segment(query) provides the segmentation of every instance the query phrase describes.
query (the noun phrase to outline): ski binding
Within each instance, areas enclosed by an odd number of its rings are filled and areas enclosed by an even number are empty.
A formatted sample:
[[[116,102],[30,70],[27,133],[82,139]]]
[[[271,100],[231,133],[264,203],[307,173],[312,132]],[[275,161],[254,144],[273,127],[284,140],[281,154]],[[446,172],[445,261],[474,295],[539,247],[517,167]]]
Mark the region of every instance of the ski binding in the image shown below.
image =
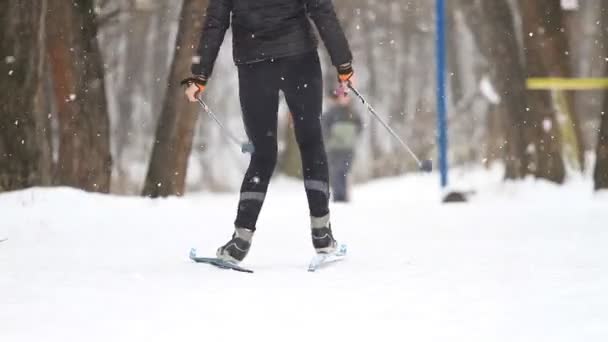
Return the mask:
[[[196,249],[192,248],[189,254],[189,258],[193,261],[197,263],[203,263],[211,265],[221,269],[227,269],[247,273],[253,273],[253,270],[247,269],[240,266],[234,263],[229,262],[218,258],[198,257]]]
[[[327,265],[333,263],[343,260],[346,256],[347,252],[347,244],[340,244],[335,252],[326,254],[320,253],[314,256],[311,261],[308,268],[308,272],[314,272]]]

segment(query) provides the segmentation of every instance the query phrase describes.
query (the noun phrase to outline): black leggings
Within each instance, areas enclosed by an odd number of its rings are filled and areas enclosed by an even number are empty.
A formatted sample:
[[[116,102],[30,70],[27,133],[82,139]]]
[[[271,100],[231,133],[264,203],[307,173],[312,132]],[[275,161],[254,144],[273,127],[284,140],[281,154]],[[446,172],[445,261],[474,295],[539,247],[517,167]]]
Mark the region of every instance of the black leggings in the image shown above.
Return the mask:
[[[296,138],[301,152],[304,181],[311,217],[323,217],[329,214],[328,204],[329,200],[328,171],[327,158],[323,141],[320,120],[323,92],[322,75],[317,51],[310,53],[238,66],[239,76],[239,91],[244,123],[248,137],[255,147],[255,151],[251,156],[250,164],[243,181],[235,226],[255,230],[257,220],[263,204],[271,177],[277,161],[277,118],[279,102],[279,90],[283,91],[293,119]]]

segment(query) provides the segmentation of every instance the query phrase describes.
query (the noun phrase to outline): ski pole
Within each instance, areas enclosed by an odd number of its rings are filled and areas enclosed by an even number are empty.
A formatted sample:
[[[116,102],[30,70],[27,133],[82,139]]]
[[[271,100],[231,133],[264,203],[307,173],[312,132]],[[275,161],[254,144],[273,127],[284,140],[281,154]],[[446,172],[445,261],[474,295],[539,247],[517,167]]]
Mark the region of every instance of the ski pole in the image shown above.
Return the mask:
[[[348,84],[348,88],[352,90],[355,94],[367,108],[370,113],[374,116],[376,120],[380,122],[383,126],[409,153],[414,159],[417,163],[420,170],[426,172],[432,172],[432,160],[423,160],[421,161],[418,157],[412,150],[394,131],[377,113],[375,110],[356,88],[355,88],[350,81]]]
[[[240,146],[242,153],[248,153],[252,154],[255,150],[253,144],[250,142],[242,142],[225,127],[218,118],[209,107],[202,99],[200,95],[201,90],[200,86],[202,85],[204,90],[205,83],[200,83],[203,81],[194,77],[190,77],[181,81],[180,84],[183,86],[190,86],[195,83],[200,90],[194,95],[198,102],[206,113],[215,121],[220,128],[223,134],[226,136],[236,144]]]
[[[255,149],[251,142],[242,142],[229,131],[221,122],[218,118],[204,101],[199,97],[196,98],[203,109],[218,125],[223,133],[231,140],[236,144],[240,146],[242,153],[253,153]]]

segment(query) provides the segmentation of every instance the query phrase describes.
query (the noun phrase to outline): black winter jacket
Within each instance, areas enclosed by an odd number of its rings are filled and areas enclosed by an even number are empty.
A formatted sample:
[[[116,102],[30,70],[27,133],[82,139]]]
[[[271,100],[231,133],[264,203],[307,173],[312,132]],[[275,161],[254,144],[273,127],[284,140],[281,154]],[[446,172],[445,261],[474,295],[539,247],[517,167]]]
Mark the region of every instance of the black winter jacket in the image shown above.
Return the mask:
[[[349,46],[335,13],[332,0],[210,0],[198,48],[198,57],[192,67],[192,74],[207,78],[211,76],[212,70],[226,31],[232,22],[233,40],[233,56],[236,64],[246,64],[270,59],[298,55],[317,49],[317,42],[309,18],[313,20],[329,52],[332,62],[336,66],[351,62],[352,56]]]

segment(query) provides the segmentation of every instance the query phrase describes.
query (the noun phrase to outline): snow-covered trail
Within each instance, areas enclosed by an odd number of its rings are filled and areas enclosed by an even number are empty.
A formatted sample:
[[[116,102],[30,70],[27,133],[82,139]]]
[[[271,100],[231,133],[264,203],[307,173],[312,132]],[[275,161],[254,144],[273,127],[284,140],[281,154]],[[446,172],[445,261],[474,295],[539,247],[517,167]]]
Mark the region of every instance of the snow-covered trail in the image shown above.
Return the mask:
[[[237,195],[194,194],[182,199],[152,200],[87,194],[69,189],[34,189],[0,196],[0,238],[9,238],[0,244],[0,341],[309,341],[537,341],[607,341],[608,333],[608,198],[593,197],[586,181],[575,181],[563,188],[532,182],[504,185],[484,184],[484,180],[472,182],[484,189],[468,204],[440,206],[434,178],[416,176],[383,181],[356,188],[351,205],[334,205],[332,214],[336,236],[349,244],[349,258],[344,262],[314,274],[305,271],[312,252],[304,192],[300,184],[282,179],[272,184],[251,253],[244,265],[257,271],[252,275],[220,270],[186,260],[190,246],[210,254],[230,236]]]

